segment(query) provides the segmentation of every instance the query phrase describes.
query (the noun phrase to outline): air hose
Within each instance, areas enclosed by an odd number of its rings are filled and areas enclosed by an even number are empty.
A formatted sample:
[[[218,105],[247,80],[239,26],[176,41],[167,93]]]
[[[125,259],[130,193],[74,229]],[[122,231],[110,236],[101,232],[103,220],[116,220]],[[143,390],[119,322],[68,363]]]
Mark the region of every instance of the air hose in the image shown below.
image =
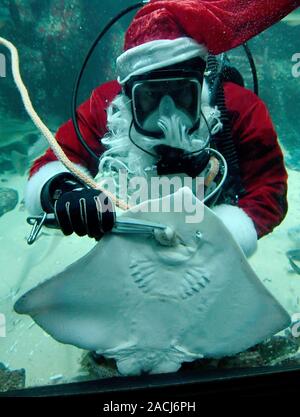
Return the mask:
[[[81,144],[91,157],[93,159],[98,163],[99,159],[99,156],[95,154],[93,150],[89,147],[81,133],[78,123],[77,116],[77,101],[78,93],[82,77],[85,70],[88,62],[94,51],[96,47],[111,27],[122,17],[132,11],[140,7],[149,2],[149,0],[143,0],[135,4],[130,6],[123,10],[110,20],[101,32],[97,36],[90,48],[84,59],[83,63],[77,76],[73,89],[71,107],[71,116],[73,124],[77,137]]]

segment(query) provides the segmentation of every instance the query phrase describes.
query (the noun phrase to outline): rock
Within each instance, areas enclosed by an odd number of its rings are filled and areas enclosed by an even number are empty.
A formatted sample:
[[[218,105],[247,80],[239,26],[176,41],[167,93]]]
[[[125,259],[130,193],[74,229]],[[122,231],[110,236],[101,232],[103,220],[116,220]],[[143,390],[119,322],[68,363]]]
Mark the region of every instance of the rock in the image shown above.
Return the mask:
[[[294,356],[284,359],[283,360],[276,363],[276,365],[281,366],[298,366],[299,368],[300,362],[300,356],[299,354],[295,356]]]
[[[219,363],[219,368],[248,368],[261,366],[265,365],[263,359],[258,351],[253,351],[247,350],[249,351],[242,352],[234,356],[221,359]]]
[[[7,368],[1,363],[0,364],[0,392],[3,392],[25,388],[25,369],[13,370],[11,370]]]
[[[83,355],[81,361],[81,368],[80,372],[83,376],[81,379],[87,380],[92,379],[109,378],[117,376],[121,376],[117,369],[114,359],[105,359],[103,356],[103,359],[95,361],[93,357],[91,352],[88,353]]]
[[[300,340],[298,340],[291,335],[291,333],[288,333],[284,336],[275,336],[260,344],[254,346],[244,352],[232,356],[219,359],[208,359],[208,358],[189,363],[184,363],[180,371],[193,370],[220,369],[249,368],[263,366],[286,365],[300,365],[300,351],[298,354]]]
[[[278,336],[274,336],[274,337],[256,346],[261,357],[266,364],[270,362],[279,361],[284,359],[288,356],[294,354],[298,351],[299,347],[298,343],[296,338],[290,337]]]
[[[9,188],[4,187],[0,187],[0,217],[6,213],[14,209],[16,206],[18,202],[18,193],[16,190]]]

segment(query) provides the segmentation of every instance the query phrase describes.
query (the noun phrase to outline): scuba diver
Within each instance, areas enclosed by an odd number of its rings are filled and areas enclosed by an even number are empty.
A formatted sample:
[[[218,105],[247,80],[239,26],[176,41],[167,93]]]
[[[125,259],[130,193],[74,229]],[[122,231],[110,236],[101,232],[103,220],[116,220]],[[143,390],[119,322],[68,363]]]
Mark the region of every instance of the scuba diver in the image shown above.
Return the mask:
[[[94,158],[79,141],[71,119],[58,128],[56,139],[70,160],[95,177],[99,172],[108,177],[113,176],[122,168],[130,177],[141,176],[149,179],[154,176],[183,174],[193,178],[202,176],[205,180],[213,174],[213,180],[207,183],[205,190],[208,205],[223,222],[247,256],[251,256],[255,251],[258,239],[272,231],[285,217],[287,210],[287,175],[276,133],[266,105],[256,94],[243,87],[241,79],[235,71],[218,70],[217,55],[238,46],[279,20],[299,5],[299,1],[281,0],[269,6],[267,1],[208,1],[190,0],[179,2],[172,0],[159,1],[152,0],[138,11],[126,33],[124,51],[117,59],[118,80],[107,82],[96,88],[88,100],[78,107],[77,116],[80,131],[87,145],[99,158]],[[113,228],[116,219],[113,205],[105,194],[86,187],[58,161],[52,150],[48,149],[45,154],[36,160],[31,169],[25,197],[26,206],[32,214],[38,215],[43,212],[54,213],[63,233],[69,235],[74,232],[80,236],[86,235],[98,239]],[[209,197],[220,181],[224,170],[219,154],[224,155],[228,163],[228,175],[220,192]],[[111,206],[111,210],[103,209],[104,203]]]

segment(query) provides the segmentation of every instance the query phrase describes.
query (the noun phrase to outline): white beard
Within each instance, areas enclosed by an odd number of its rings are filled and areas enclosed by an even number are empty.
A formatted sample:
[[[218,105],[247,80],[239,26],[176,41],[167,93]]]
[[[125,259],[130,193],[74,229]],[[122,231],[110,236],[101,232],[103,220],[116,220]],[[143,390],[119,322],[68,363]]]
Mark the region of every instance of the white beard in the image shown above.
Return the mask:
[[[131,141],[129,137],[129,132],[132,121],[132,116],[130,100],[124,94],[118,95],[107,109],[107,122],[108,132],[102,140],[102,144],[106,146],[107,150],[102,155],[99,162],[99,178],[103,186],[106,178],[114,179],[117,195],[118,193],[118,185],[117,180],[119,171],[126,172],[129,181],[134,177],[142,177],[147,178],[157,174],[153,168],[157,162],[155,155],[154,147],[162,144],[183,149],[189,152],[200,150],[206,146],[209,133],[207,126],[208,124],[213,135],[223,128],[220,119],[220,113],[217,107],[213,108],[209,105],[209,91],[206,83],[204,82],[202,94],[202,104],[201,109],[205,117],[201,116],[200,127],[193,134],[188,134],[187,130],[176,115],[169,117],[162,117],[160,121],[164,135],[164,139],[157,139],[143,135],[137,132],[133,126],[131,130],[131,134],[132,140],[145,150],[152,154],[151,155],[135,146]]]

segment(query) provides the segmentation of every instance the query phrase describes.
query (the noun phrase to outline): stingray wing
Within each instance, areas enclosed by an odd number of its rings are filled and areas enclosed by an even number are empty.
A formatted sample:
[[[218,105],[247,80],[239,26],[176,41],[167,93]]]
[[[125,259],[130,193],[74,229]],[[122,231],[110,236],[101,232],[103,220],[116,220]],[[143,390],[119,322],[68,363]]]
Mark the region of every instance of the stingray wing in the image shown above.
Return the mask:
[[[153,238],[129,235],[107,235],[85,256],[54,277],[30,291],[17,301],[14,308],[18,313],[28,314],[47,332],[60,342],[73,344],[79,347],[105,353],[112,352],[110,356],[130,358],[130,365],[125,369],[128,373],[135,362],[134,372],[142,369],[153,370],[178,369],[178,363],[203,356],[223,356],[242,351],[262,341],[288,326],[290,322],[288,314],[266,289],[252,270],[241,250],[231,235],[214,213],[193,196],[188,188],[182,188],[174,194],[163,198],[162,202],[171,201],[171,205],[186,197],[194,200],[196,210],[204,210],[204,221],[193,223],[186,223],[187,210],[178,212],[147,212],[142,208],[150,202],[141,203],[141,211],[128,211],[123,215],[166,224],[175,229],[183,243],[175,247],[163,247]],[[145,259],[151,260],[151,276],[148,281],[142,270]],[[146,350],[159,353],[154,357],[145,354]]]
[[[110,348],[126,341],[128,333],[124,325],[128,313],[126,299],[126,294],[122,293],[124,271],[123,266],[127,262],[123,242],[124,238],[115,236],[109,236],[104,244],[100,240],[89,253],[68,267],[63,271],[23,295],[16,303],[14,308],[17,313],[30,315],[38,325],[60,342],[72,344],[85,349],[94,350],[98,347]],[[113,261],[117,258],[118,262]]]

